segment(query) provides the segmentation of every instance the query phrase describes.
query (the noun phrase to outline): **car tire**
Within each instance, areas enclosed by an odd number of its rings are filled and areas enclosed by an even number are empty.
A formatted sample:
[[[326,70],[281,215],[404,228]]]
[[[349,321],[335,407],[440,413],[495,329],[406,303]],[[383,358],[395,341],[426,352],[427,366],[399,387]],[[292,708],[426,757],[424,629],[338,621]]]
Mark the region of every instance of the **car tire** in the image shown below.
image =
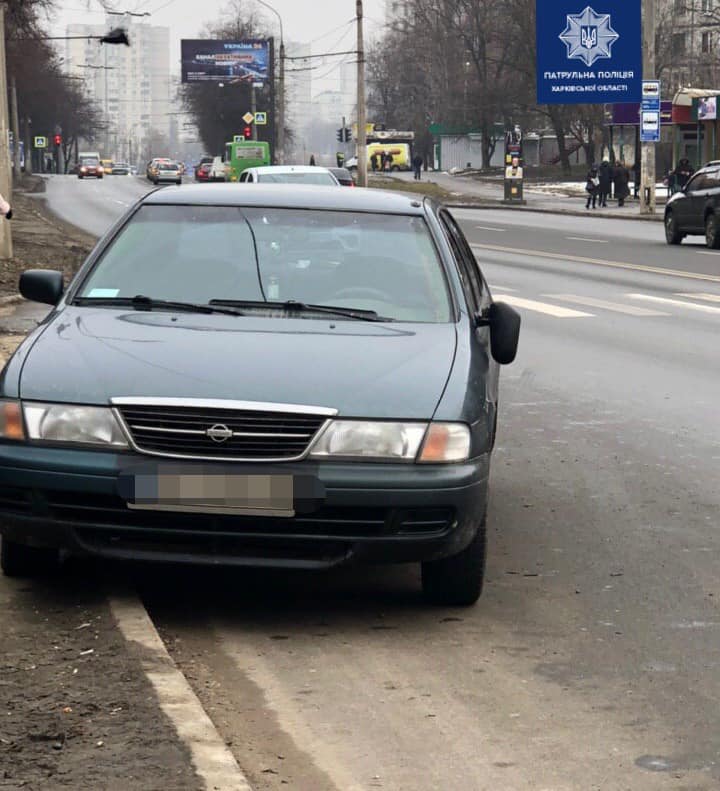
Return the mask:
[[[176,182],[177,185],[181,185],[182,183],[182,179],[178,179]]]
[[[669,245],[679,245],[682,241],[685,235],[678,230],[677,222],[672,211],[668,211],[666,214],[664,223],[665,227],[666,240]]]
[[[58,550],[27,546],[7,539],[3,537],[0,541],[0,567],[6,577],[26,577],[37,576],[51,572],[58,566]]]
[[[705,228],[706,246],[711,249],[716,249],[720,248],[720,226],[716,213],[711,213],[707,215],[705,222]]]
[[[83,178],[83,176],[82,175],[78,175],[78,177],[81,181]]]
[[[486,551],[486,527],[484,517],[470,544],[458,554],[435,561],[422,562],[422,588],[425,599],[430,603],[445,606],[470,606],[476,603],[482,592],[485,571]]]

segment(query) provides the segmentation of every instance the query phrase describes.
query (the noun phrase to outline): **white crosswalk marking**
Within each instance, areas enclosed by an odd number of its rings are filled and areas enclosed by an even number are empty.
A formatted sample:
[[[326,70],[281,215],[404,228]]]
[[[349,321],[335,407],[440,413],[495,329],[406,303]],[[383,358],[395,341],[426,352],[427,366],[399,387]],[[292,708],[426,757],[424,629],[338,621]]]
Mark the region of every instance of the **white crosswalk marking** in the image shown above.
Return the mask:
[[[707,313],[720,314],[720,307],[713,306],[704,304],[669,298],[660,297],[643,294],[626,294],[629,298],[676,306]]]
[[[516,292],[517,289],[504,286],[489,284],[492,291],[494,292],[496,291],[505,293],[506,292]]]
[[[587,296],[564,294],[541,294],[540,296],[590,307],[599,308],[611,311],[639,317],[668,316],[668,313],[656,310],[606,301]]]
[[[503,301],[511,305],[519,308],[546,314],[558,318],[569,318],[592,317],[594,314],[579,311],[533,300],[526,299],[511,295],[501,294],[495,294],[494,299],[498,301]]]
[[[686,293],[680,292],[675,294],[675,296],[680,296],[690,298],[699,299],[712,302],[716,302],[720,303],[720,295],[707,293]]]

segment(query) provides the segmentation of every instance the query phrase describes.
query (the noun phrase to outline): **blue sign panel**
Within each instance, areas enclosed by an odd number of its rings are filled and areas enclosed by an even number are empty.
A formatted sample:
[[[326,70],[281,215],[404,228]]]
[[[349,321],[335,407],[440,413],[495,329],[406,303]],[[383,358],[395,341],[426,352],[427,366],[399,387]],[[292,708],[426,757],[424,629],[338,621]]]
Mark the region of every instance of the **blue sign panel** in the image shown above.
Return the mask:
[[[659,112],[661,109],[661,101],[660,96],[661,92],[660,85],[660,81],[656,80],[646,80],[642,82],[642,92],[641,109],[644,111],[655,111]]]
[[[641,0],[590,0],[594,5],[583,5],[589,0],[536,0],[537,30],[537,100],[539,104],[592,104],[640,102],[642,69],[641,26]]]
[[[270,41],[266,39],[253,39],[238,41],[204,39],[200,40],[181,40],[181,79],[183,83],[210,81],[234,83],[238,82],[263,83],[269,79],[270,57]]]

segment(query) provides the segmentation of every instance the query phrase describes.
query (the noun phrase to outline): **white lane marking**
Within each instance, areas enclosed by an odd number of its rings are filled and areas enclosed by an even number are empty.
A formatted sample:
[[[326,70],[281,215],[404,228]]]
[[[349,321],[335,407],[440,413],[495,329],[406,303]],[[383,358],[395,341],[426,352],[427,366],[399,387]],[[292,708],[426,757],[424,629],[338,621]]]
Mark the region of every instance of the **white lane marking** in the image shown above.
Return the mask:
[[[713,256],[717,257],[720,253],[720,252],[715,252],[704,250],[706,251],[699,250],[698,249],[697,254]]]
[[[589,238],[583,237],[567,236],[566,239],[570,240],[574,240],[586,242],[597,243],[601,244],[608,243],[608,240]]]
[[[181,740],[188,745],[196,772],[205,782],[205,787],[225,791],[252,791],[251,786],[184,676],[177,667],[165,647],[144,607],[134,595],[110,598],[111,610],[121,632],[128,643],[137,643],[142,650],[141,664],[157,695],[161,708],[173,724]]]
[[[508,231],[506,230],[508,229],[502,228],[478,225],[474,227],[477,229],[489,231],[504,232]]]
[[[541,294],[540,296],[590,307],[600,308],[629,315],[646,317],[653,316],[666,316],[671,315],[666,312],[606,301],[587,296],[583,296],[568,294]]]
[[[500,294],[496,294],[492,296],[496,300],[505,302],[516,307],[549,315],[558,318],[569,318],[592,317],[594,314],[579,311],[550,304],[509,295]]]
[[[712,302],[720,302],[720,295],[698,292],[700,293],[696,293],[679,292],[674,295],[685,297],[699,299]]]
[[[494,291],[511,292],[515,292],[518,290],[517,289],[504,286],[489,284],[491,289]]]
[[[716,307],[708,305],[668,298],[659,297],[643,294],[625,294],[630,298],[677,306],[708,313],[720,314],[720,307]]]
[[[114,199],[113,198],[113,202],[125,206],[129,205],[128,203],[120,200]]]
[[[635,264],[625,263],[585,257],[569,254],[551,253],[527,249],[485,244],[472,244],[471,249],[476,250],[488,250],[518,255],[521,254],[533,257],[547,258],[564,263],[578,262],[614,268],[645,272],[669,276],[713,282],[720,282],[720,275],[713,275]]]

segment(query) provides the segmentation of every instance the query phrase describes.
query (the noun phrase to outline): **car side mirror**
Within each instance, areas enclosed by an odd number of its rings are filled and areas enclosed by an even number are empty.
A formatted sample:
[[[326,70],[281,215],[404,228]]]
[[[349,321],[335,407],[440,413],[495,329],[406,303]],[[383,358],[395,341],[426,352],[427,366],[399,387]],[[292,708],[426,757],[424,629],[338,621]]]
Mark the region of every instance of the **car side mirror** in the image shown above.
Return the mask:
[[[477,323],[487,325],[490,329],[490,341],[492,357],[500,364],[509,364],[513,362],[516,356],[518,345],[521,320],[520,314],[510,306],[502,302],[494,302],[490,307],[486,315]]]
[[[22,272],[19,282],[19,291],[25,299],[35,302],[52,305],[56,305],[62,295],[64,290],[63,277],[62,273],[56,270],[33,269]]]

